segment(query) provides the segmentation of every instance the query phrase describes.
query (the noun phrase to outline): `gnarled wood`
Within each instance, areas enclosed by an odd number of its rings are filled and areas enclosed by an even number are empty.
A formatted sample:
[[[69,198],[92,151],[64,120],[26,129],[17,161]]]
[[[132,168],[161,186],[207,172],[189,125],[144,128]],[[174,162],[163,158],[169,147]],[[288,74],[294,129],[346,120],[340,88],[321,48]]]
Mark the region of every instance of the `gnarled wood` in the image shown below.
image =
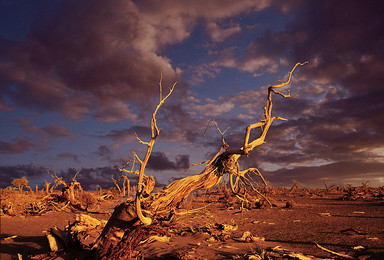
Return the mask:
[[[130,161],[120,170],[126,172],[138,174],[138,181],[137,192],[135,200],[128,200],[116,207],[114,212],[103,231],[94,247],[98,256],[102,258],[107,258],[113,250],[125,231],[125,236],[135,229],[141,223],[145,225],[149,225],[159,219],[164,219],[173,214],[177,206],[194,190],[210,188],[218,184],[222,177],[226,174],[230,174],[231,185],[232,191],[241,199],[246,199],[235,192],[235,186],[241,181],[245,184],[250,186],[258,192],[252,184],[252,178],[247,178],[246,174],[253,172],[261,178],[266,187],[267,184],[260,172],[255,167],[240,171],[238,160],[242,155],[246,155],[256,147],[264,143],[268,131],[273,121],[278,120],[287,120],[280,117],[272,117],[272,94],[277,94],[283,97],[290,97],[275,90],[287,85],[290,83],[293,72],[297,66],[307,64],[305,63],[297,63],[290,72],[288,80],[278,85],[268,87],[267,104],[264,109],[264,120],[247,126],[245,131],[244,146],[236,150],[231,150],[229,146],[225,141],[223,132],[221,132],[216,123],[213,121],[216,127],[221,134],[223,143],[216,155],[211,160],[204,162],[208,164],[203,171],[197,175],[191,176],[172,182],[157,193],[151,194],[152,188],[154,184],[149,177],[145,176],[144,171],[152,151],[153,145],[160,132],[156,124],[156,113],[160,107],[173,91],[174,85],[167,96],[163,98],[161,91],[161,80],[160,83],[160,101],[152,116],[151,125],[151,141],[145,142],[136,136],[139,142],[147,146],[147,150],[144,159],[140,159],[134,152],[134,160]],[[260,136],[254,140],[250,141],[250,134],[252,130],[259,127],[262,128]],[[134,170],[134,166],[137,161],[140,165],[140,170]],[[133,167],[129,170],[124,168],[131,162]],[[236,176],[237,180],[235,184],[232,181],[232,176]],[[263,197],[271,204],[265,196],[259,193]]]

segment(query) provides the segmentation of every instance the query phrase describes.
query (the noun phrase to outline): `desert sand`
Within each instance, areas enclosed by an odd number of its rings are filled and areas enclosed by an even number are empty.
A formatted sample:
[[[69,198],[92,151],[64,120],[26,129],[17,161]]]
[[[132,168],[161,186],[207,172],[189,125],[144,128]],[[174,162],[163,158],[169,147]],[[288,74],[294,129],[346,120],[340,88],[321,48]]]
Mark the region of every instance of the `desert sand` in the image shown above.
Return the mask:
[[[259,259],[263,257],[267,259],[283,258],[300,259],[300,257],[337,258],[341,257],[320,248],[316,244],[332,251],[358,259],[384,259],[384,203],[382,197],[363,196],[346,199],[344,193],[335,190],[311,192],[300,190],[291,191],[282,189],[277,189],[268,196],[273,203],[273,207],[266,205],[261,207],[241,208],[241,204],[233,198],[227,198],[218,190],[208,191],[199,191],[190,196],[182,205],[174,219],[169,223],[163,223],[163,228],[167,230],[170,240],[166,242],[145,243],[138,250],[145,259]],[[114,207],[126,198],[117,197],[100,204],[97,211],[77,211],[49,212],[40,216],[26,216],[22,215],[10,216],[3,214],[1,218],[1,243],[0,256],[2,260],[18,258],[19,253],[24,260],[34,255],[50,252],[48,242],[43,232],[55,226],[61,229],[75,220],[76,214],[86,214],[98,219],[108,219]]]

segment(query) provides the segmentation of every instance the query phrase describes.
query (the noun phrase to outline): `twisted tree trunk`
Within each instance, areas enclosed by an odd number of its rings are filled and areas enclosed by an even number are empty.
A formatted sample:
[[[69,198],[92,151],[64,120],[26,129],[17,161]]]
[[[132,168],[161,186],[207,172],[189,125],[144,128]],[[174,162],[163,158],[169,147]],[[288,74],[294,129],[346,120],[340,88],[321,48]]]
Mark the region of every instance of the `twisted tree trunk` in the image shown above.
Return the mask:
[[[231,150],[225,141],[223,134],[216,125],[216,126],[222,137],[223,144],[217,153],[211,160],[207,161],[207,165],[203,171],[199,174],[174,181],[155,194],[151,194],[154,184],[154,179],[149,177],[145,176],[144,171],[152,150],[155,141],[159,133],[156,123],[156,113],[168,96],[172,93],[174,84],[166,98],[162,98],[161,93],[161,80],[160,83],[160,101],[152,117],[151,127],[152,131],[152,136],[150,142],[144,142],[136,136],[140,143],[147,145],[147,153],[142,161],[134,152],[135,159],[132,162],[132,167],[129,171],[124,168],[129,162],[120,170],[123,171],[137,174],[139,178],[136,197],[135,200],[129,199],[115,208],[115,210],[94,246],[95,253],[99,258],[106,259],[104,258],[113,259],[121,256],[121,252],[115,248],[121,248],[121,243],[123,236],[126,240],[130,233],[134,234],[135,229],[150,225],[157,220],[163,220],[172,215],[179,204],[194,190],[211,188],[217,184],[225,174],[228,174],[242,180],[246,179],[245,174],[253,172],[260,176],[265,184],[267,184],[257,169],[252,168],[241,171],[239,168],[238,160],[242,155],[246,155],[256,147],[264,143],[267,133],[271,125],[274,120],[287,120],[280,117],[272,117],[272,94],[277,94],[283,97],[290,97],[275,90],[289,84],[293,72],[297,66],[306,64],[298,62],[290,72],[288,80],[278,85],[272,86],[268,88],[267,104],[264,109],[264,113],[265,119],[257,123],[249,125],[246,128],[243,148],[236,150]],[[260,127],[262,130],[260,136],[251,142],[250,137],[251,130]],[[140,170],[133,170],[135,162],[140,162]],[[235,192],[234,184],[231,180],[232,191]],[[116,251],[120,252],[117,256]]]

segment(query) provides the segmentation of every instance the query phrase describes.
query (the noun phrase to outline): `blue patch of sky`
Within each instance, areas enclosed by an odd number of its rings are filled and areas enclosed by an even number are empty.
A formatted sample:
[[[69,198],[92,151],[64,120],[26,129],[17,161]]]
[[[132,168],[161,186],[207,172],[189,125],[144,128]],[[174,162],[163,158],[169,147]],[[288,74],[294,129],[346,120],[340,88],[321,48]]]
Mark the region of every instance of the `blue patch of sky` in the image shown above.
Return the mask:
[[[197,25],[191,34],[190,38],[183,42],[176,44],[170,45],[159,54],[169,57],[173,66],[177,67],[181,67],[182,69],[186,69],[192,65],[197,65],[205,62],[205,60],[208,55],[208,51],[206,47],[202,44],[210,39],[207,36],[204,31],[204,29],[201,25]]]
[[[0,124],[0,140],[4,142],[11,142],[14,138],[18,137],[23,136],[24,132],[20,129],[16,120],[19,119],[24,119],[29,113],[30,115],[30,111],[23,109],[14,108],[13,111],[7,112],[9,111],[1,111],[0,114],[1,120],[7,123],[4,123]]]
[[[272,31],[277,32],[285,30],[285,28],[286,24],[292,20],[295,14],[285,15],[282,14],[278,11],[274,9],[270,8],[267,9],[267,10],[246,16],[242,16],[238,18],[239,25],[243,24],[247,26],[258,25],[259,25],[268,30]]]
[[[125,121],[123,122],[113,122],[115,123],[102,122],[94,120],[91,116],[89,116],[83,120],[79,121],[71,121],[66,123],[65,125],[73,131],[73,133],[77,134],[81,134],[91,136],[100,136],[108,134],[113,130],[119,129],[124,128],[122,129],[129,128],[130,124]]]
[[[34,17],[36,13],[36,9],[31,4],[21,5],[13,1],[0,1],[0,35],[1,35],[10,40],[22,40],[28,32],[30,24]],[[28,11],[28,7],[30,8]],[[32,1],[29,2],[32,3]]]
[[[275,10],[268,9],[268,10],[245,16],[240,16],[233,21],[237,22],[242,29],[242,32],[233,38],[237,39],[236,46],[238,50],[238,55],[241,51],[241,55],[248,46],[252,41],[262,38],[266,32],[281,32],[285,30],[287,25],[294,17],[294,15],[283,15]]]
[[[219,96],[228,95],[233,95],[240,91],[241,87],[239,84],[238,80],[241,76],[239,74],[235,69],[229,68],[221,68],[221,72],[214,78],[210,78],[206,79],[204,83],[198,87],[194,88],[194,92],[195,91],[202,97],[206,97],[214,99],[218,98]]]
[[[244,72],[240,72],[235,69],[229,68],[221,68],[221,73],[216,76],[216,78],[211,79],[207,79],[203,84],[198,87],[193,88],[194,91],[199,94],[199,97],[209,98],[216,99],[221,96],[227,96],[225,95],[233,96],[243,91],[253,90],[257,90],[266,85],[270,85],[272,83],[277,80],[275,75],[266,74],[262,76],[256,77],[252,76],[251,73]]]
[[[35,165],[38,164],[37,160],[34,159],[39,158],[39,162],[40,160],[39,156],[33,157],[30,155],[33,153],[29,152],[28,153],[10,154],[2,154],[0,157],[0,165],[3,166],[17,165],[21,164],[26,165],[31,164]]]

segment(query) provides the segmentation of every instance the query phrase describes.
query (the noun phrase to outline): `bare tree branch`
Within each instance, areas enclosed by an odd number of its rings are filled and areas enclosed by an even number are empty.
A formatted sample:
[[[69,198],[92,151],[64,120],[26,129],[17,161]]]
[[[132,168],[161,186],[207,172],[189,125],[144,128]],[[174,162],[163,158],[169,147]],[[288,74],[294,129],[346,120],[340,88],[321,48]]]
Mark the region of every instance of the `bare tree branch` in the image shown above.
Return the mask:
[[[270,204],[272,204],[265,195],[257,189],[257,182],[254,181],[250,174],[258,175],[266,188],[267,183],[259,170],[255,168],[251,168],[244,170],[240,170],[238,160],[242,155],[246,155],[256,147],[264,143],[268,131],[271,125],[274,120],[287,120],[277,116],[272,117],[272,94],[276,94],[285,98],[291,96],[288,94],[284,94],[276,90],[289,84],[291,80],[293,71],[299,66],[306,64],[306,63],[297,63],[290,72],[286,82],[280,81],[282,83],[268,87],[267,103],[264,109],[264,119],[259,122],[248,125],[245,130],[245,134],[243,146],[239,149],[235,150],[230,149],[224,138],[225,131],[222,132],[215,121],[211,120],[220,134],[222,139],[222,144],[215,155],[211,159],[204,162],[192,165],[191,167],[206,163],[206,167],[198,174],[174,181],[156,193],[151,193],[155,183],[154,178],[145,175],[145,169],[152,151],[155,142],[160,132],[156,120],[156,116],[159,109],[165,101],[172,93],[176,83],[172,86],[168,94],[164,98],[162,92],[162,75],[159,83],[160,93],[160,100],[152,116],[151,123],[151,138],[149,142],[143,141],[135,135],[139,142],[147,146],[147,150],[143,159],[140,159],[137,154],[133,151],[134,159],[127,162],[124,167],[118,169],[121,171],[138,174],[137,194],[135,200],[129,199],[115,208],[115,210],[108,222],[94,247],[97,248],[97,253],[101,258],[110,256],[113,249],[119,242],[124,232],[127,234],[136,227],[139,222],[145,225],[150,225],[154,221],[167,219],[174,214],[177,206],[194,190],[210,188],[218,184],[224,175],[228,173],[232,191],[242,203],[250,203],[247,192],[247,188],[253,191]],[[261,127],[261,135],[253,140],[250,140],[250,134],[252,130]],[[139,163],[139,170],[134,169],[135,162]],[[125,169],[132,161],[132,166],[131,170]],[[240,185],[244,188],[244,192],[240,194]],[[235,176],[236,181],[232,182]]]

